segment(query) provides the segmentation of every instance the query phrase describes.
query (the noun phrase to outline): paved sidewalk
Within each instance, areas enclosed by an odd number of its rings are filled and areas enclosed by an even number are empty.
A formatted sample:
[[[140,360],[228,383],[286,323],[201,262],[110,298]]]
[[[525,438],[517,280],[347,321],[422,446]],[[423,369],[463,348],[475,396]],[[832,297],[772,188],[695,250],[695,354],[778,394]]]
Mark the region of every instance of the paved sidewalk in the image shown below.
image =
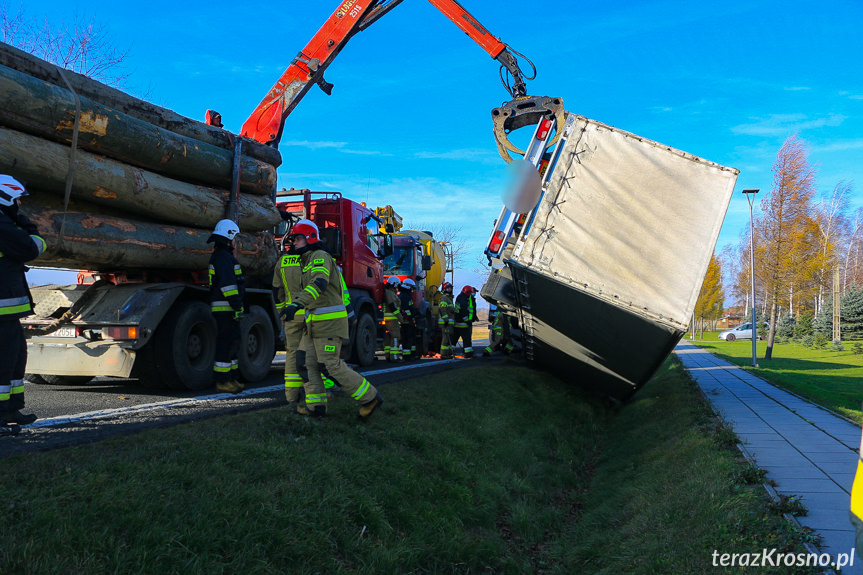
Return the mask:
[[[856,468],[861,438],[861,428],[795,395],[780,389],[750,373],[707,352],[683,339],[674,351],[722,418],[730,424],[742,442],[743,451],[778,484],[775,489],[778,494],[798,496],[808,510],[808,516],[796,518],[803,525],[812,528],[822,539],[822,551],[829,553],[835,558],[841,553],[847,554],[853,550],[855,531],[848,518],[851,488]],[[853,565],[842,568],[842,574],[863,574],[863,560],[855,556]]]

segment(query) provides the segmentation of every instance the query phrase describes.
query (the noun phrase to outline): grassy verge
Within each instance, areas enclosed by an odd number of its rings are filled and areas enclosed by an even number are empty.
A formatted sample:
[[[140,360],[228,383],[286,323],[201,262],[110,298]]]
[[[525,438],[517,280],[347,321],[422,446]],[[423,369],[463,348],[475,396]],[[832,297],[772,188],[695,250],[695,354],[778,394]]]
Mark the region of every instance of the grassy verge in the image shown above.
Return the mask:
[[[87,446],[3,459],[6,539],[0,553],[0,574],[172,573],[193,574],[346,573],[712,573],[711,550],[757,552],[763,547],[794,548],[800,536],[768,509],[759,488],[748,484],[725,434],[715,434],[706,408],[678,363],[671,362],[632,402],[616,414],[575,388],[548,375],[517,366],[473,367],[384,388],[388,401],[368,424],[358,423],[353,402],[337,397],[327,420],[310,420],[276,409],[189,424]]]
[[[758,341],[756,347],[759,368],[752,368],[752,340],[738,340],[730,343],[717,339],[717,332],[705,332],[701,339],[692,342],[731,362],[744,368],[773,383],[847,417],[859,423],[863,423],[861,404],[863,400],[863,387],[861,383],[863,356],[855,355],[851,344],[846,343],[843,351],[835,351],[830,345],[820,350],[793,342],[775,344],[771,360],[765,360],[766,341]]]

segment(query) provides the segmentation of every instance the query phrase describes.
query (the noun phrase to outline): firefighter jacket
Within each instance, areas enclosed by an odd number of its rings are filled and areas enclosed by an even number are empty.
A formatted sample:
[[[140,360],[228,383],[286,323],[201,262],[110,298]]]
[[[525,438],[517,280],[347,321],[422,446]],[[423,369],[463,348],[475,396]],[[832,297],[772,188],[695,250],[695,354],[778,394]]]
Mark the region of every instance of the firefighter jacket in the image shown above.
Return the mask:
[[[303,289],[294,295],[292,302],[303,306],[306,311],[306,327],[311,338],[349,337],[348,313],[346,308],[341,275],[335,262],[330,254],[322,249],[313,246],[308,249],[297,250],[301,255]]]
[[[209,277],[211,312],[242,312],[245,295],[245,280],[239,263],[233,255],[230,243],[216,238],[214,250],[209,263]]]
[[[16,210],[4,209],[0,214],[0,320],[21,318],[31,314],[33,305],[25,274],[27,270],[25,263],[37,258],[46,248],[46,242],[40,235],[34,224]]]
[[[282,256],[276,267],[272,283],[276,304],[276,308],[280,311],[294,302],[294,297],[303,290],[301,255],[292,250]],[[298,314],[294,316],[294,321],[301,321],[303,317],[302,314]]]
[[[454,320],[454,307],[452,294],[442,293],[440,301],[438,305],[438,324],[442,326],[447,323],[452,324]]]
[[[455,314],[456,327],[466,327],[467,324],[476,321],[476,305],[474,296],[462,293],[457,296],[455,303]]]
[[[384,300],[383,305],[384,321],[400,321],[401,301],[397,293],[395,288],[388,285],[384,291]]]
[[[413,292],[407,289],[399,292],[400,307],[401,313],[401,320],[403,324],[411,325],[415,325],[418,314],[418,312],[413,302]]]

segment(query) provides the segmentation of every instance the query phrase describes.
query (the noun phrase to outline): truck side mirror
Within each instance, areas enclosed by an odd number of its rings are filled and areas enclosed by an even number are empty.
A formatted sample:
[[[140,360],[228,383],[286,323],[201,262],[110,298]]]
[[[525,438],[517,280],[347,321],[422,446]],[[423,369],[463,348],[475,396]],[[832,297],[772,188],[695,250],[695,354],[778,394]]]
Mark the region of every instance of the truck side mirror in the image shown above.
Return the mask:
[[[391,234],[394,233],[394,228],[392,224],[386,224],[385,226],[385,230],[387,234]]]
[[[432,268],[432,259],[430,255],[424,255],[422,256],[421,265],[423,270],[431,270]]]
[[[378,257],[384,258],[388,257],[394,253],[393,242],[393,236],[386,234],[381,236],[382,240],[381,245],[381,252]]]

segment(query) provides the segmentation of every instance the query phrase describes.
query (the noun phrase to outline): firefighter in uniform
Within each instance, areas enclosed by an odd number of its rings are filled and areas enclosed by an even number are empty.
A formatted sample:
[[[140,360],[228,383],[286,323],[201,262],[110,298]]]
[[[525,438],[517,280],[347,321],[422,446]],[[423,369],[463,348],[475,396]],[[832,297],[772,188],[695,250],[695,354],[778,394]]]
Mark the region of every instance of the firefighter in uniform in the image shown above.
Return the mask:
[[[245,282],[240,265],[233,254],[233,240],[240,233],[237,224],[231,220],[223,219],[217,223],[206,243],[214,243],[214,248],[209,264],[209,275],[211,310],[217,324],[216,351],[214,361],[214,381],[218,390],[231,393],[240,393],[244,386],[238,380],[238,353],[240,341],[240,322],[243,316],[243,304],[245,296]]]
[[[28,195],[23,185],[9,175],[1,175],[0,180],[0,347],[2,351],[0,357],[0,436],[14,435],[20,432],[20,426],[32,423],[38,418],[33,414],[23,414],[19,411],[24,407],[24,379],[27,356],[26,340],[19,318],[32,314],[32,301],[25,275],[27,268],[24,264],[36,258],[46,249],[46,243],[40,235],[36,226],[18,211],[21,196]]]
[[[301,258],[303,288],[283,310],[286,321],[291,321],[299,310],[305,310],[306,334],[303,341],[308,379],[305,383],[305,405],[297,405],[296,412],[303,415],[325,416],[327,409],[327,396],[322,379],[322,374],[338,383],[342,390],[361,404],[359,415],[363,418],[370,416],[383,402],[383,398],[372,384],[361,375],[353,371],[339,358],[343,340],[349,336],[348,312],[345,303],[341,275],[331,255],[323,249],[319,242],[317,225],[308,220],[300,220],[290,231],[294,250]]]
[[[413,293],[416,288],[416,284],[413,279],[407,278],[401,284],[399,292],[401,315],[401,330],[403,354],[406,361],[418,359],[415,340],[416,334],[416,320],[418,313],[413,301]]]
[[[461,338],[464,348],[464,357],[469,359],[474,356],[472,345],[472,325],[476,318],[476,304],[474,294],[476,293],[476,289],[470,286],[465,286],[457,297],[455,303],[455,311],[454,336],[452,344],[453,349]]]
[[[438,305],[438,325],[441,330],[441,341],[440,354],[443,359],[449,359],[453,357],[453,348],[451,343],[453,336],[454,305],[453,298],[453,288],[452,284],[448,282],[444,282],[441,286],[441,298]]]
[[[401,315],[401,301],[397,292],[397,289],[400,284],[399,278],[395,276],[390,276],[386,281],[385,286],[383,307],[385,327],[386,333],[384,339],[384,350],[387,360],[391,362],[402,360],[400,317]]]
[[[504,314],[499,310],[493,310],[488,313],[495,315],[491,318],[492,324],[489,344],[484,350],[484,355],[490,355],[496,350],[501,349],[507,355],[513,352],[515,348],[512,342],[510,330],[510,322],[509,317]]]
[[[298,354],[305,329],[304,315],[295,315],[292,319],[283,322],[285,337],[286,356],[284,377],[286,401],[291,405],[296,404],[300,399],[303,389],[303,378],[301,374],[305,364],[304,358],[298,358]],[[284,317],[283,311],[303,289],[301,258],[296,252],[290,240],[290,235],[286,234],[282,244],[287,246],[287,251],[281,258],[275,270],[272,284],[274,291],[276,307],[282,317]]]

